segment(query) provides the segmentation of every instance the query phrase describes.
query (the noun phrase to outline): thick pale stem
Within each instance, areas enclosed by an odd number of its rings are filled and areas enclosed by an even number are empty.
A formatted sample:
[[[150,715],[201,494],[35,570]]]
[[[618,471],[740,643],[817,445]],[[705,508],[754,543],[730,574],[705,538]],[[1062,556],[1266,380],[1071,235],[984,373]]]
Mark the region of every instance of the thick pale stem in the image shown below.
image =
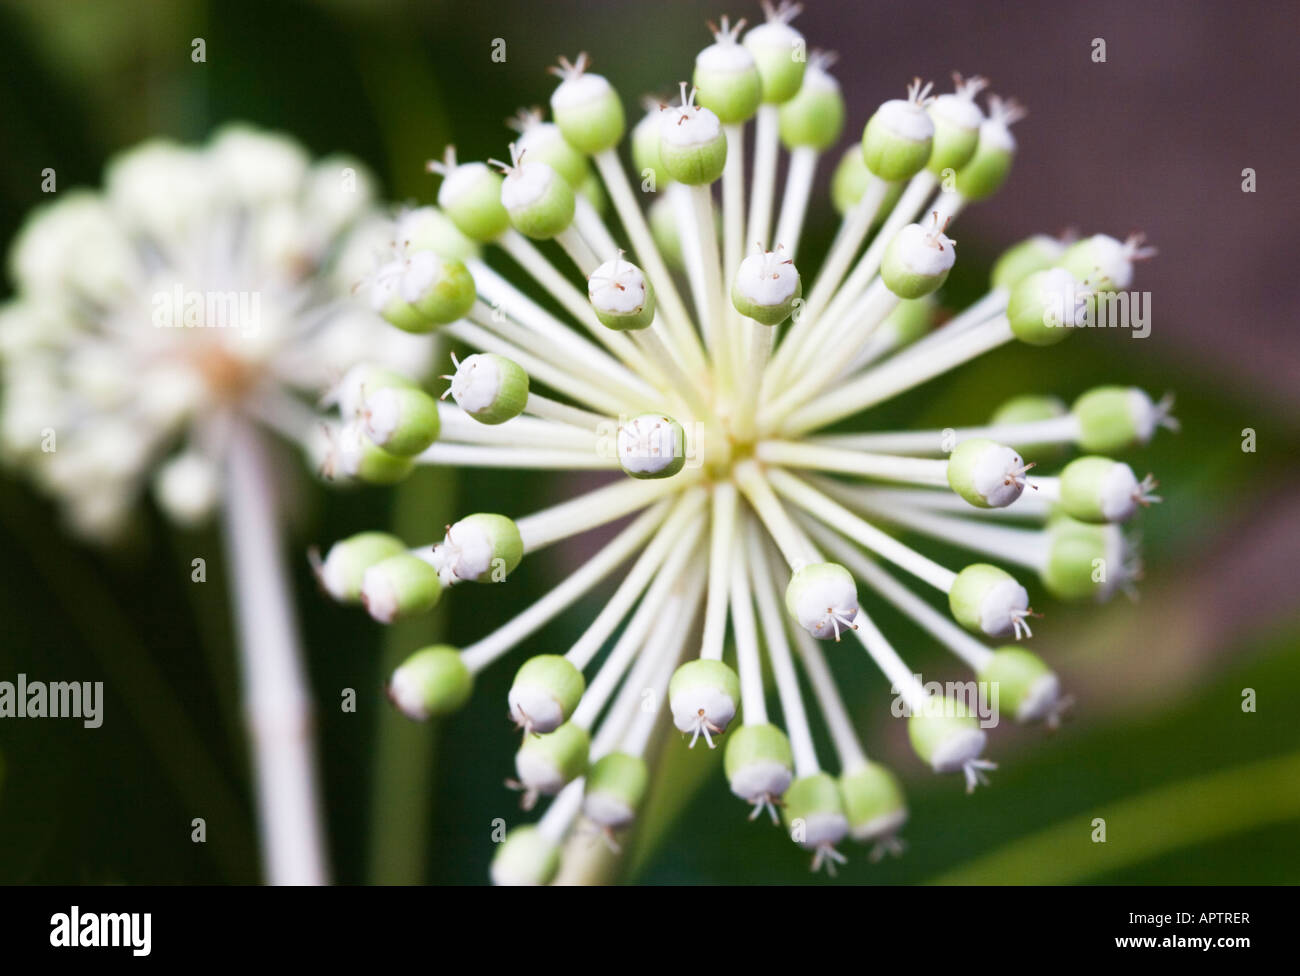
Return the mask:
[[[763,103],[759,108],[756,116],[754,173],[751,194],[747,239],[752,242],[760,242],[767,248],[770,235],[779,143],[779,108],[776,104]]]
[[[601,263],[613,258],[617,252],[617,244],[612,235],[596,210],[583,194],[575,192],[575,223],[585,242],[595,254]]]
[[[457,405],[441,400],[438,405],[441,430],[440,441],[472,444],[529,447],[544,447],[572,451],[594,451],[598,444],[597,434],[579,427],[533,416],[521,415],[504,424],[486,425],[472,418]]]
[[[555,798],[538,823],[537,828],[540,834],[555,845],[562,844],[581,811],[584,794],[585,779],[578,778],[565,786]]]
[[[888,184],[873,176],[869,181],[861,198],[845,215],[842,227],[806,301],[800,318],[787,335],[787,342],[804,338],[830,301],[868,231],[888,191]],[[772,364],[772,378],[778,380],[787,363],[786,357],[779,352]]]
[[[936,349],[926,358],[890,361],[865,373],[793,412],[784,418],[772,417],[786,436],[798,435],[830,424],[902,393],[1012,340],[1014,335],[1006,318],[1000,317],[973,328]]]
[[[886,511],[897,509],[918,509],[961,516],[970,516],[991,521],[1035,520],[1041,522],[1050,516],[1053,506],[1036,493],[1026,492],[1012,505],[1001,508],[977,508],[953,492],[924,489],[902,489],[884,488],[872,485],[847,485],[836,483],[835,495],[848,504],[865,510]]]
[[[709,561],[708,595],[700,657],[720,661],[723,656],[726,628],[730,569],[729,565],[736,531],[738,502],[735,486],[730,480],[714,484]]]
[[[704,370],[704,356],[694,329],[671,276],[655,243],[615,150],[609,149],[595,155],[594,161],[641,265],[651,281],[675,344],[692,373],[702,374]]]
[[[810,485],[780,469],[768,469],[767,477],[774,489],[815,517],[854,539],[857,543],[871,550],[944,593],[950,590],[956,578],[956,574],[906,546],[856,515]]]
[[[744,124],[732,124],[724,127],[727,146],[727,156],[722,178],[723,224],[723,236],[724,242],[723,261],[726,278],[726,286],[729,290],[732,280],[743,258],[745,248],[744,225]]]
[[[674,551],[654,580],[641,603],[583,695],[571,718],[575,724],[590,730],[625,675],[629,674],[619,700],[627,694],[638,695],[647,677],[647,659],[654,652],[651,646],[670,634],[673,628],[673,595],[690,556],[699,555],[697,544],[702,535],[703,521],[697,518],[688,528],[680,548]],[[605,735],[610,719],[621,709],[617,700],[602,726],[601,734]],[[616,742],[620,736],[619,730],[609,729]],[[642,686],[634,691],[627,690],[636,683]],[[571,652],[569,659],[577,664]]]
[[[961,658],[968,666],[977,671],[991,659],[993,652],[950,618],[896,579],[855,547],[846,539],[828,528],[810,522],[806,523],[807,530],[824,548],[856,577],[866,582],[887,600]]]
[[[599,266],[601,262],[597,255],[587,243],[575,223],[558,233],[555,239],[571,260],[584,278],[590,277]]]
[[[731,558],[730,601],[733,630],[736,647],[744,725],[762,725],[768,722],[762,675],[762,668],[749,574],[746,564],[746,549],[742,535],[754,531],[747,525],[744,532],[735,534]]]
[[[1069,414],[1044,420],[961,428],[840,435],[828,435],[815,439],[815,443],[851,451],[874,451],[912,455],[937,455],[950,453],[955,446],[966,440],[984,438],[1014,447],[1031,444],[1073,444],[1079,437],[1079,424],[1077,418]]]
[[[666,641],[666,651],[662,656],[654,675],[654,684],[648,689],[637,689],[633,686],[625,690],[638,706],[635,715],[626,729],[621,745],[622,751],[637,758],[644,755],[656,724],[663,712],[663,704],[667,699],[667,689],[677,663],[683,656],[688,635],[697,613],[702,597],[705,574],[702,567],[697,567],[680,580],[666,614],[671,620],[672,635]],[[652,691],[653,696],[649,701],[654,707],[646,707],[646,699],[642,697],[646,690]]]
[[[948,340],[990,319],[995,318],[1005,313],[1009,298],[1009,291],[1004,288],[994,288],[983,297],[944,324],[918,340],[907,348],[905,355],[910,356],[923,353]]]
[[[869,655],[891,683],[891,691],[902,696],[911,711],[915,714],[924,714],[929,697],[922,684],[871,620],[860,611],[855,620],[854,633],[867,651]]]
[[[800,657],[813,689],[821,714],[830,732],[843,772],[851,772],[866,765],[867,757],[854,728],[850,715],[827,663],[819,641],[800,628],[794,634]]]
[[[715,227],[712,194],[708,184],[690,187],[694,228],[698,238],[705,295],[704,317],[710,324],[709,335],[712,343],[710,349],[719,386],[725,391],[733,388],[732,365],[733,331],[726,311],[722,270]]]
[[[705,499],[704,490],[697,488],[689,491],[675,506],[673,511],[616,590],[587,629],[565,655],[580,670],[585,669],[655,577],[670,551],[677,560],[682,549],[689,551],[698,535],[701,521],[698,516]],[[671,571],[666,567],[661,575],[670,575]]]
[[[532,449],[516,446],[486,446],[475,444],[459,444],[440,441],[433,444],[418,456],[417,463],[428,466],[483,467],[510,469],[527,468],[542,470],[614,470],[620,467],[617,457],[592,451],[573,451],[545,448]]]
[[[540,345],[512,339],[518,345],[531,349],[540,356],[569,370],[574,359],[580,361],[604,379],[605,385],[618,389],[624,385],[642,391],[646,384],[619,362],[550,314],[480,260],[467,262],[482,300],[490,306],[492,314],[482,324],[493,332],[498,330],[502,314],[543,339]],[[481,310],[475,310],[474,316],[481,315]]]
[[[761,532],[751,524],[746,531],[747,557],[765,643],[776,683],[786,730],[791,742],[797,776],[802,777],[814,774],[820,769],[807,715],[792,658],[779,596],[774,582],[773,569],[767,554]]]
[[[588,431],[597,432],[616,422],[605,415],[583,410],[534,393],[530,391],[525,406],[525,412],[534,416]]]
[[[789,441],[763,441],[757,446],[756,456],[762,461],[783,466],[837,472],[891,481],[936,486],[947,486],[947,460],[877,454]]]
[[[673,478],[646,482],[625,478],[517,520],[516,524],[526,553],[535,552],[562,539],[616,520],[655,502],[665,495],[686,487],[681,482],[673,483]],[[684,472],[675,477],[679,479],[686,477]]]
[[[817,551],[795,525],[777,497],[762,470],[752,461],[743,461],[734,468],[735,480],[780,550],[790,569],[796,570],[807,564],[821,561]]]
[[[528,374],[572,399],[580,401],[600,411],[616,415],[626,412],[635,412],[651,403],[613,394],[585,379],[562,370],[471,322],[462,320],[444,327],[443,332],[483,351],[496,353],[514,361]]]
[[[596,554],[553,589],[512,620],[462,651],[462,660],[471,672],[479,672],[510,650],[571,605],[639,549],[667,513],[669,503],[665,500],[641,515]]]
[[[802,145],[791,152],[782,204],[773,245],[783,245],[789,258],[793,261],[797,255],[818,158],[817,150]]]
[[[635,372],[645,375],[654,373],[640,353],[626,337],[604,327],[599,321],[584,294],[557,270],[535,245],[520,233],[509,230],[498,239],[498,244],[579,323],[601,344]]]
[[[329,882],[312,740],[312,707],[301,658],[299,633],[293,612],[290,586],[281,548],[281,530],[275,508],[274,466],[259,432],[240,423],[230,433],[224,519],[227,555],[237,621],[245,715],[249,730],[260,836],[267,880],[276,885],[319,885]]]
[[[1048,553],[1045,532],[1040,529],[1026,529],[898,507],[882,507],[869,509],[873,514],[892,524],[912,529],[926,535],[1038,571],[1044,568]],[[838,488],[827,481],[821,485],[830,493],[840,494]],[[852,519],[856,518],[845,509],[840,508]]]
[[[889,215],[847,279],[826,309],[825,319],[832,324],[839,320],[850,310],[877,275],[887,246],[907,224],[914,222],[937,185],[936,177],[927,170],[923,170],[911,180]]]

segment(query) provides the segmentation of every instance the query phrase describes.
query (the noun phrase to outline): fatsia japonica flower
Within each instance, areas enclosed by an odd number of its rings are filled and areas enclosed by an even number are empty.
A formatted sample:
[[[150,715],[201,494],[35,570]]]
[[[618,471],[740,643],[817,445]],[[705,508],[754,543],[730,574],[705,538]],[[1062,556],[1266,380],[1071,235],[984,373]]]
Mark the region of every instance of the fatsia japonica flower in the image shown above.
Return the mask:
[[[1121,526],[1154,498],[1154,482],[1110,456],[1144,444],[1170,420],[1168,406],[1131,387],[1085,391],[1070,404],[1034,389],[1008,400],[991,418],[956,418],[946,430],[892,431],[875,427],[870,409],[1011,342],[1048,347],[1067,339],[1105,295],[1128,288],[1145,247],[1101,234],[1071,242],[1036,235],[998,260],[986,295],[936,328],[936,298],[957,258],[952,226],[966,206],[994,195],[1012,168],[1019,106],[991,95],[981,107],[984,79],[958,77],[950,94],[918,81],[876,109],[839,164],[832,191],[842,224],[820,268],[801,263],[801,232],[819,163],[841,137],[848,111],[826,55],[809,55],[785,5],[747,32],[724,19],[672,106],[654,103],[631,131],[632,177],[618,155],[628,128],[620,95],[582,56],[559,64],[549,123],[534,110],[505,164],[440,160],[437,205],[410,212],[397,235],[440,269],[381,310],[399,328],[435,329],[475,351],[456,360],[434,425],[423,413],[384,408],[384,436],[439,429],[427,446],[387,450],[366,405],[403,389],[376,373],[343,410],[339,440],[359,444],[381,480],[420,464],[563,471],[608,470],[609,482],[546,509],[467,514],[428,540],[402,540],[372,531],[334,544],[320,568],[326,590],[386,621],[422,611],[458,585],[502,586],[554,542],[630,519],[586,561],[529,607],[490,625],[472,645],[419,648],[389,679],[391,701],[414,720],[450,714],[468,701],[477,675],[496,662],[517,669],[506,706],[523,735],[510,778],[528,809],[550,797],[538,823],[514,828],[494,854],[491,878],[500,883],[549,883],[583,821],[614,838],[635,821],[647,788],[655,723],[669,719],[686,747],[724,748],[728,785],[756,819],[765,812],[831,871],[846,839],[892,851],[908,813],[898,777],[866,752],[852,714],[885,703],[845,702],[830,668],[876,666],[887,679],[919,762],[972,788],[987,778],[986,725],[967,702],[930,690],[872,615],[893,605],[958,658],[981,684],[997,686],[1002,717],[1054,725],[1067,701],[1049,663],[1023,643],[1041,629],[1043,599],[1104,600],[1138,578],[1137,558]],[[547,644],[544,626],[608,580],[606,601],[571,647]],[[940,561],[899,538],[899,530],[970,551],[969,562]],[[461,312],[422,307],[435,282],[455,281]],[[497,250],[525,273],[516,286],[484,261]],[[1049,476],[1071,447],[1086,453]],[[816,725],[829,732],[830,753],[817,746]],[[524,293],[527,278],[548,300],[545,305]],[[618,228],[600,213],[607,198]],[[593,166],[604,193],[589,188]]]
[[[340,156],[314,161],[295,140],[243,126],[229,126],[197,148],[154,139],[111,160],[102,190],[61,190],[31,214],[9,251],[16,297],[0,310],[3,405],[0,422],[4,458],[56,499],[76,533],[107,542],[123,534],[142,495],[150,490],[172,521],[193,526],[220,507],[240,635],[244,692],[256,767],[259,816],[268,880],[311,884],[327,877],[310,742],[310,699],[304,683],[279,528],[285,482],[271,441],[282,435],[317,468],[332,450],[319,431],[315,402],[339,394],[340,379],[362,359],[410,384],[432,364],[432,339],[400,333],[351,295],[352,286],[371,268],[377,248],[389,246],[387,213],[376,203],[371,179],[359,163]],[[407,409],[401,398],[374,406],[375,436],[382,436],[385,411]]]

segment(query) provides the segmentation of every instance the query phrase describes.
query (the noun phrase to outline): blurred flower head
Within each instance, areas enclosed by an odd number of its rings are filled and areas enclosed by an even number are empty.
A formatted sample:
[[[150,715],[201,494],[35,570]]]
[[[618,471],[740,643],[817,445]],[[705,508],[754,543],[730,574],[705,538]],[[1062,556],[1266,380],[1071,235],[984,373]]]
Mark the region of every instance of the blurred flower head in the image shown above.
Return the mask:
[[[120,533],[141,492],[151,485],[168,515],[185,524],[202,520],[219,496],[224,429],[234,412],[281,430],[317,456],[323,453],[310,412],[299,400],[325,395],[360,358],[387,363],[416,376],[429,362],[430,341],[390,330],[349,292],[372,265],[374,251],[391,237],[366,170],[354,160],[335,156],[316,161],[293,139],[240,125],[223,128],[204,146],[186,146],[163,140],[148,141],[110,161],[102,191],[69,190],[33,211],[10,250],[9,265],[17,296],[0,310],[3,399],[0,428],[4,456],[60,501],[74,530],[103,540]]]

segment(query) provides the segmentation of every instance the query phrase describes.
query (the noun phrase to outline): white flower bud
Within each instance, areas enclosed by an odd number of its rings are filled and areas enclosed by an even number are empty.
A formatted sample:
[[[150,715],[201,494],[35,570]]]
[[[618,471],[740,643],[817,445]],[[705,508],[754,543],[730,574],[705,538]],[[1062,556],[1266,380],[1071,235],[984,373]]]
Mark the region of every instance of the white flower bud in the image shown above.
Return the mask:
[[[839,640],[842,632],[856,628],[855,620],[859,610],[856,584],[847,569],[836,563],[817,563],[802,568],[793,574],[785,594],[785,600],[788,611],[801,627],[817,638]]]

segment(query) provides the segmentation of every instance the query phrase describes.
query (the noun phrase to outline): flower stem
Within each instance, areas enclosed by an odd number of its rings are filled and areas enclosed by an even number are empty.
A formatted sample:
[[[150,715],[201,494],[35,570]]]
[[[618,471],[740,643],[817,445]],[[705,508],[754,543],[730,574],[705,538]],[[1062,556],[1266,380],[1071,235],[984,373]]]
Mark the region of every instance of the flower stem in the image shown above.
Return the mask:
[[[241,422],[231,430],[224,526],[238,628],[245,712],[251,740],[260,834],[267,879],[272,884],[319,885],[328,881],[311,731],[312,710],[301,659],[299,633],[292,609],[289,581],[282,553],[279,521],[276,513],[272,463],[259,433]]]
[[[747,237],[750,242],[761,242],[766,249],[769,241],[779,142],[779,107],[774,104],[761,104],[757,112],[755,134],[755,157]]]
[[[703,352],[672,278],[654,241],[644,216],[639,208],[616,151],[611,149],[594,155],[594,161],[645,272],[650,279],[664,313],[668,328],[690,371],[699,375],[704,368]]]

